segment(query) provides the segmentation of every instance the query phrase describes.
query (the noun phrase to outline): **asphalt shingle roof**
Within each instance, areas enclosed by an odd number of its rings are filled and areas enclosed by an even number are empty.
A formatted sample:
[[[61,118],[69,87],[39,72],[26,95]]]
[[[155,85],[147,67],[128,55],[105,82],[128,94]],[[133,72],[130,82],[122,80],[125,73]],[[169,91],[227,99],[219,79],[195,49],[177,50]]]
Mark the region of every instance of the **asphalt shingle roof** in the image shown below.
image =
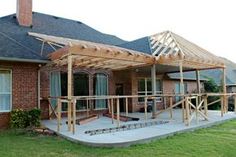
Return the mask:
[[[45,44],[43,55],[40,55],[42,42],[32,37],[27,34],[29,32],[33,32],[45,34],[76,39],[94,42],[99,43],[114,45],[118,45],[127,42],[115,36],[102,33],[96,30],[81,22],[57,17],[49,15],[38,13],[33,13],[33,27],[25,27],[19,26],[16,19],[15,14],[7,16],[0,18],[0,57],[17,58],[23,59],[46,60],[49,53],[53,51],[53,50],[49,45]]]
[[[152,49],[151,51],[149,37],[144,37],[133,41],[128,42],[118,45],[118,46],[129,49],[137,51],[142,52],[149,54],[152,54]]]

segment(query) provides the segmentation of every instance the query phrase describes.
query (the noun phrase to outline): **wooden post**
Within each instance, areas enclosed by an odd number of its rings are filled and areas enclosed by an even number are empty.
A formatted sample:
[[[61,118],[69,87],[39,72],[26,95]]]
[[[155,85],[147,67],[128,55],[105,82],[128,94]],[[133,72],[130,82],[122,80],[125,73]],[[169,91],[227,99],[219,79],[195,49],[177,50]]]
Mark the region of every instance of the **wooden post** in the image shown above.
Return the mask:
[[[112,98],[111,101],[111,109],[112,121],[112,125],[114,122],[114,103]]]
[[[151,70],[152,84],[152,95],[156,95],[156,66],[157,65],[153,64]],[[155,120],[156,116],[156,109],[157,111],[156,106],[156,98],[153,99],[152,112],[152,118],[154,118]]]
[[[51,117],[52,112],[51,103],[51,99],[49,97],[48,101],[49,101],[48,105],[49,111],[49,120],[53,119]]]
[[[200,71],[198,70],[196,70],[196,74],[197,86],[198,100],[198,102],[201,102],[201,95],[200,97],[201,93],[201,89],[200,76]]]
[[[207,97],[205,95],[204,100],[204,112],[206,116],[207,118],[208,116],[208,108],[207,101]],[[207,120],[207,119],[206,118],[206,120]]]
[[[86,99],[86,111],[87,115],[85,116],[89,117],[89,101],[90,100]]]
[[[125,100],[126,110],[126,116],[128,116],[128,98],[125,98],[126,102]]]
[[[186,124],[188,127],[190,122],[189,115],[189,105],[188,100],[189,100],[187,96],[185,101],[186,113]]]
[[[173,116],[173,107],[172,109],[173,103],[173,98],[171,97],[169,98],[170,104],[170,117],[172,120]]]
[[[147,120],[147,97],[145,97],[144,112],[145,110],[145,120]]]
[[[110,103],[110,99],[107,99],[108,107],[108,113],[111,114],[111,108]]]
[[[72,123],[73,121],[73,129],[72,127],[73,134],[75,134],[76,126],[76,99],[74,99],[73,102],[72,106],[73,105],[72,109],[73,117]]]
[[[70,132],[72,128],[71,127],[71,112],[72,104],[71,106],[72,92],[72,57],[70,54],[68,57],[68,129]]]
[[[60,132],[61,118],[61,103],[60,99],[57,99],[57,115],[58,113],[57,122],[57,131]]]
[[[117,125],[119,128],[120,124],[120,107],[119,98],[117,98]]]
[[[197,95],[196,100],[196,110],[195,108],[196,115],[196,119],[197,125],[199,122],[199,117],[198,113],[199,109],[198,110],[199,100]]]
[[[223,117],[224,113],[224,105],[223,107],[224,103],[224,99],[222,95],[221,98],[221,117]]]
[[[223,68],[222,69],[223,75],[222,73],[223,77],[222,75],[223,78],[222,79],[223,93],[224,94],[223,99],[223,105],[224,113],[226,113],[228,109],[226,108],[228,108],[227,105],[228,107],[226,92],[227,94],[226,87],[226,70],[227,69]]]
[[[182,62],[179,63],[180,77],[180,94],[182,95],[181,98],[183,101],[184,97],[185,96],[183,96],[185,92],[184,89],[183,74],[183,69]],[[182,103],[182,120],[184,123],[185,119],[185,112],[184,105],[185,107],[184,102],[184,100]]]
[[[234,111],[236,115],[236,95],[234,95]]]
[[[165,110],[167,108],[167,104],[166,106],[167,103],[167,100],[166,99],[168,98],[164,97],[163,96],[164,101],[163,99],[164,107]]]
[[[200,74],[199,70],[196,70],[196,76],[197,86],[197,90],[198,94],[201,94],[201,89],[200,78]],[[200,102],[200,101],[199,100],[199,102]]]

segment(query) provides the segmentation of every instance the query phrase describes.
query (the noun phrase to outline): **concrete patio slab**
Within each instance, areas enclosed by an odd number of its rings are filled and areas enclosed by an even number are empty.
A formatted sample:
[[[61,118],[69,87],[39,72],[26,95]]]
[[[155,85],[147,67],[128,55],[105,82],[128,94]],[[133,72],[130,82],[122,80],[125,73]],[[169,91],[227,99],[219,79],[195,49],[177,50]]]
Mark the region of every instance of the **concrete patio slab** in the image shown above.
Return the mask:
[[[164,124],[155,125],[147,127],[141,128],[122,131],[108,133],[100,134],[95,135],[85,134],[85,131],[97,129],[101,129],[105,128],[116,127],[116,121],[113,125],[111,122],[111,119],[106,117],[101,117],[98,119],[89,123],[81,125],[76,125],[76,130],[75,134],[73,134],[67,130],[66,119],[65,118],[62,120],[61,131],[57,132],[57,120],[46,120],[42,121],[42,124],[49,129],[55,132],[59,135],[69,140],[92,146],[107,147],[123,147],[139,143],[145,143],[159,138],[163,138],[169,136],[182,132],[189,131],[214,125],[228,121],[226,120],[236,119],[236,114],[232,112],[229,112],[222,117],[221,116],[220,111],[209,111],[209,121],[205,121],[202,117],[197,123],[195,116],[189,127],[182,122],[182,111],[175,108],[172,121],[169,117],[169,112],[165,112],[157,117],[155,120],[151,119],[151,113],[148,114],[148,121],[158,121],[169,120],[169,122]],[[147,121],[144,118],[144,113],[130,113],[129,116],[140,118],[140,121],[121,122],[121,124],[127,124],[145,122]]]

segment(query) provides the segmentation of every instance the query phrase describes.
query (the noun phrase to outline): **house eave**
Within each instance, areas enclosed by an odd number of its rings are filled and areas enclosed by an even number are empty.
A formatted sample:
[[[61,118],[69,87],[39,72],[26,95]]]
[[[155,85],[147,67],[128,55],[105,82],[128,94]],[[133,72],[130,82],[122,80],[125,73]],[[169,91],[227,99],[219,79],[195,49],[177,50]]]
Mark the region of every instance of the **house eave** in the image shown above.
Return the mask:
[[[17,62],[21,62],[34,63],[44,63],[42,64],[50,63],[50,61],[48,60],[32,59],[25,59],[21,58],[7,57],[0,57],[0,60],[3,61]]]

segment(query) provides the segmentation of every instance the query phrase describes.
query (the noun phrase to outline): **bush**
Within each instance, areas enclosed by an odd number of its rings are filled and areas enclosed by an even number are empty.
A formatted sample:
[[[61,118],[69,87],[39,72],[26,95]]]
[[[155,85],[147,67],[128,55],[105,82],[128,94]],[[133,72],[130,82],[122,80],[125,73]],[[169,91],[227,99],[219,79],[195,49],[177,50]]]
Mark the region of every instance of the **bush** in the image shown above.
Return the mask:
[[[12,129],[13,128],[23,128],[32,127],[36,127],[40,126],[40,117],[41,111],[38,109],[33,109],[29,111],[25,111],[21,109],[16,109],[11,112],[11,121],[10,121]]]
[[[213,93],[217,93],[220,92],[221,88],[221,87],[218,86],[212,78],[208,78],[208,80],[204,82],[204,86],[205,92]],[[219,110],[220,108],[220,102],[216,103],[210,106],[209,107],[210,110]],[[208,102],[212,102],[220,98],[218,97],[220,96],[210,96],[212,97],[208,97]]]

